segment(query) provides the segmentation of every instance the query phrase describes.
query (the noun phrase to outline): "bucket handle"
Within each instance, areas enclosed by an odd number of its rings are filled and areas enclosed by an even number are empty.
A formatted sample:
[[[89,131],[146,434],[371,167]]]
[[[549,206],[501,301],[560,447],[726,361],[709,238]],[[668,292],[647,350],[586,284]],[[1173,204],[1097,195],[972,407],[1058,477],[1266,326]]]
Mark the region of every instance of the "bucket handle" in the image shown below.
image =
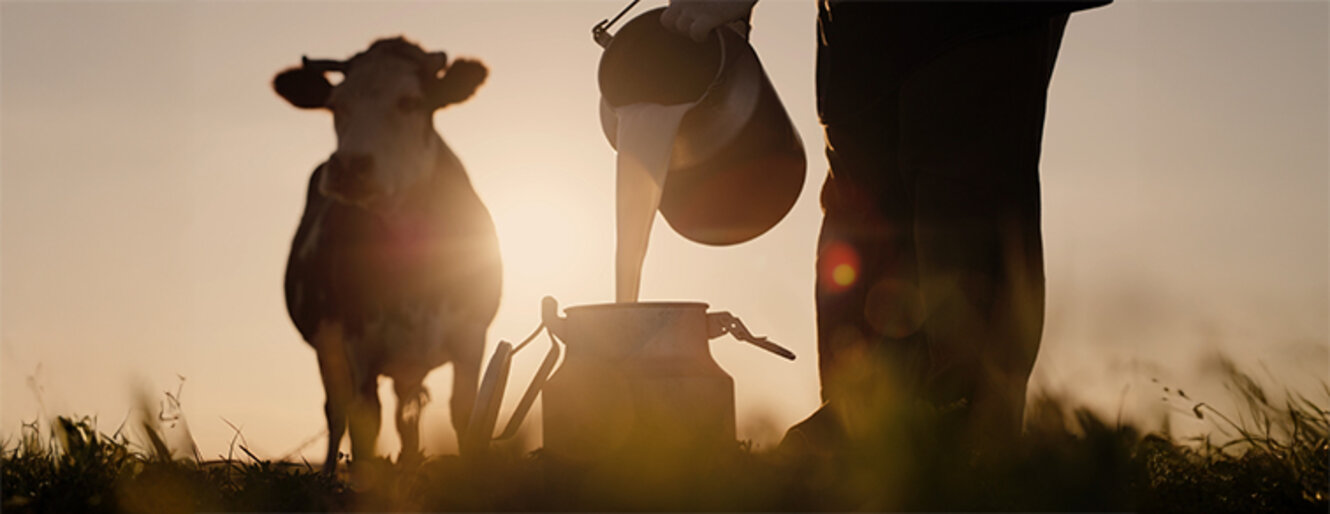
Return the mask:
[[[607,31],[614,24],[636,5],[641,0],[632,0],[628,5],[612,18],[602,20],[592,28],[592,33],[593,39],[597,44],[603,48],[607,48],[615,37]],[[731,28],[745,39],[748,39],[751,31],[750,23],[746,20],[736,20],[725,25]]]
[[[641,0],[633,0],[612,19],[603,20],[595,25],[592,30],[593,40],[603,48],[608,47],[610,43],[613,39],[613,35],[609,34],[608,29],[637,4]]]

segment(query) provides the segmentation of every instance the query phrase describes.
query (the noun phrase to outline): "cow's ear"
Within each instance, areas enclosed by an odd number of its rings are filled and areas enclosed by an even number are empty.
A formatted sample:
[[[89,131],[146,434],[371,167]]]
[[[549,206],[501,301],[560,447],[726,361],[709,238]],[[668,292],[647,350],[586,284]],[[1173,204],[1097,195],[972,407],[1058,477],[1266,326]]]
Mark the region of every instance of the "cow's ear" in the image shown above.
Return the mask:
[[[444,75],[432,85],[429,97],[435,109],[441,108],[451,104],[458,103],[468,99],[485,80],[488,73],[487,68],[481,63],[477,61],[464,59],[457,59],[447,69]]]
[[[273,87],[278,94],[296,107],[307,109],[320,108],[325,107],[333,87],[322,72],[301,68],[291,68],[280,73],[273,79]]]

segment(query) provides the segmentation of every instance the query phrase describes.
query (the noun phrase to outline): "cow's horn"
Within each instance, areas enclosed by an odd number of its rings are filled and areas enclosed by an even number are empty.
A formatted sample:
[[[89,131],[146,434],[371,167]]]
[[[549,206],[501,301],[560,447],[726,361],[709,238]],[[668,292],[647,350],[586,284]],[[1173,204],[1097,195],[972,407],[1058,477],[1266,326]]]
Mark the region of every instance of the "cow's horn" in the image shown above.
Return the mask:
[[[344,72],[347,65],[345,61],[321,59],[310,59],[306,56],[302,56],[302,67],[309,70],[321,72],[333,71],[340,72]]]

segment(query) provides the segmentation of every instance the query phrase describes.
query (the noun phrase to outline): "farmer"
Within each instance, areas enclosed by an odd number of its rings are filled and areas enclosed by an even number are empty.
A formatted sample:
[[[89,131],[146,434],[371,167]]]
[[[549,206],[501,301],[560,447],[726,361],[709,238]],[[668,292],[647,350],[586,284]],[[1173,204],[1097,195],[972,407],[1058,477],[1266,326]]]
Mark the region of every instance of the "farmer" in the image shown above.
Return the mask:
[[[822,408],[788,432],[785,443],[831,449],[847,437],[872,437],[893,423],[880,413],[909,411],[906,405],[926,405],[937,429],[972,444],[1006,440],[1020,432],[1028,379],[1039,347],[1044,307],[1044,279],[1040,224],[1039,157],[1048,85],[1069,13],[1110,2],[847,2],[819,0],[816,98],[830,167],[821,195],[824,216],[818,244],[816,299]],[[719,25],[748,20],[756,0],[672,0],[660,19],[663,24],[700,41]]]

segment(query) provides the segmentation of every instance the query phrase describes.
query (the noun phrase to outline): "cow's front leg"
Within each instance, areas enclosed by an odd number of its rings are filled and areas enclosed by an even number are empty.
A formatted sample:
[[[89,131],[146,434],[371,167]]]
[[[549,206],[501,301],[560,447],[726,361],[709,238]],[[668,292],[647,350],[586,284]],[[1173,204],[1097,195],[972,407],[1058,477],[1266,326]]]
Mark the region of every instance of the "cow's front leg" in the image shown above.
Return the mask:
[[[328,436],[327,452],[322,468],[323,473],[330,474],[335,471],[338,459],[340,444],[347,427],[347,418],[353,395],[353,387],[351,370],[348,362],[342,330],[340,324],[326,322],[321,324],[313,342],[317,355],[320,373],[325,391],[326,399],[324,410],[327,424]]]

